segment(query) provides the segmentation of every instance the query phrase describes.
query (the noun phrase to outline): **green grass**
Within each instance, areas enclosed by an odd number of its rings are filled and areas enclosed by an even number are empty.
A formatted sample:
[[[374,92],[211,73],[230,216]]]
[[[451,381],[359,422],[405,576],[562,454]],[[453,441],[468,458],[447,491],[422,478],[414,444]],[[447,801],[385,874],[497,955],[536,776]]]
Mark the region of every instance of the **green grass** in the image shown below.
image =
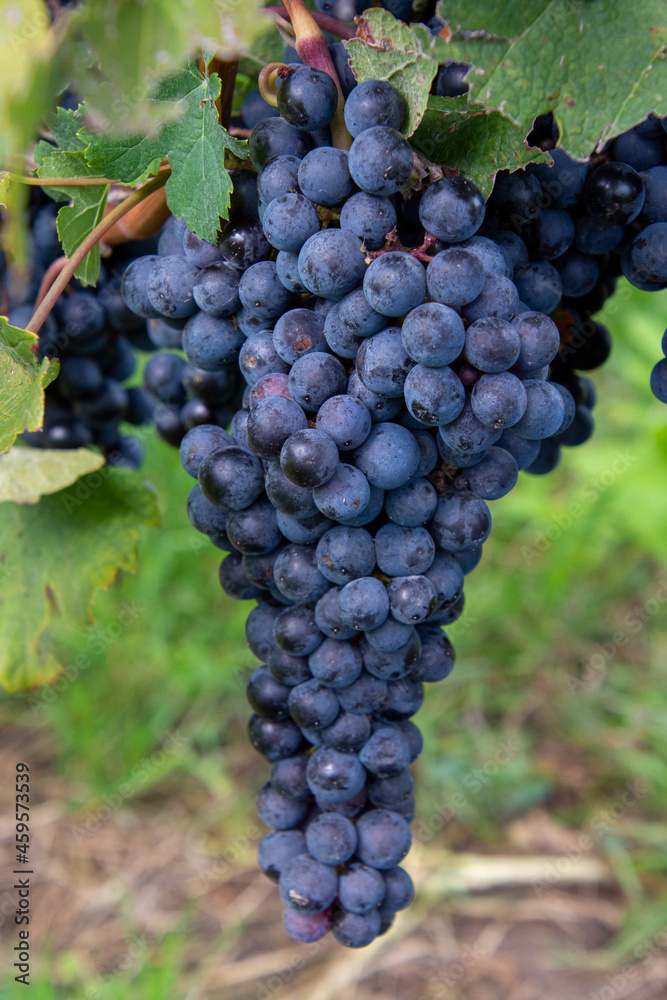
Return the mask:
[[[667,834],[667,519],[665,513],[667,450],[664,408],[649,394],[649,370],[658,358],[667,312],[667,294],[644,296],[623,285],[606,311],[615,344],[611,361],[593,377],[599,389],[595,436],[581,448],[565,450],[557,472],[545,477],[522,476],[515,493],[493,505],[494,529],[480,567],[466,581],[466,612],[450,631],[457,653],[457,666],[448,681],[430,688],[418,720],[427,745],[416,769],[418,822],[425,823],[439,810],[454,818],[438,836],[449,846],[501,845],[505,823],[541,803],[559,822],[590,833],[597,847],[606,854],[629,901],[626,922],[610,953],[621,955],[667,921],[665,842]],[[144,472],[160,492],[164,526],[146,533],[137,572],[97,599],[97,624],[80,633],[61,627],[58,641],[67,661],[86,650],[92,664],[35,713],[22,698],[1,698],[0,715],[28,726],[39,720],[52,732],[57,751],[52,766],[66,781],[71,809],[89,809],[129,779],[135,803],[178,792],[188,782],[200,783],[220,801],[217,838],[231,837],[254,813],[254,794],[265,774],[264,764],[245,747],[245,677],[255,661],[243,642],[244,619],[251,605],[228,601],[216,580],[221,553],[202,543],[186,522],[185,499],[191,485],[172,450],[156,439],[150,443]],[[186,962],[188,929],[186,914],[183,927],[144,955],[133,972],[117,976],[95,996],[110,1000],[128,993],[140,1000],[164,996]],[[136,617],[113,638],[120,611],[129,604]],[[33,996],[45,1000],[61,996],[57,989],[36,982]],[[152,755],[162,745],[170,750],[153,766]],[[622,809],[619,805],[629,785],[636,793]],[[60,956],[58,981],[67,981]]]

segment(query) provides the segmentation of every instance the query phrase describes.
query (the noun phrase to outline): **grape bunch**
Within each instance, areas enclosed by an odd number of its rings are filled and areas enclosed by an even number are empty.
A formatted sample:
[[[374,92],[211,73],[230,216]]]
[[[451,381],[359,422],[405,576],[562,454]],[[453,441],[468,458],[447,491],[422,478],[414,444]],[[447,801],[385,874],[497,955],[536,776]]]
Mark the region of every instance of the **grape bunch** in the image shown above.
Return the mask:
[[[146,242],[129,242],[116,250],[102,266],[99,280],[95,288],[86,288],[74,279],[40,330],[37,356],[59,358],[60,376],[46,388],[43,430],[21,434],[21,441],[33,448],[68,449],[98,445],[109,464],[137,468],[142,463],[143,449],[138,438],[123,431],[121,422],[136,426],[151,423],[154,404],[143,388],[124,386],[136,369],[136,350],[156,350],[148,336],[145,322],[127,307],[120,292],[120,276],[130,256],[146,251]],[[48,270],[63,254],[56,227],[57,206],[43,195],[34,194],[30,211],[30,272],[28,281],[20,279],[12,265],[0,268],[0,292],[9,323],[24,329],[32,317],[40,285]]]
[[[437,167],[416,171],[413,151],[403,132],[406,102],[386,80],[355,81],[341,42],[328,45],[343,96],[349,149],[337,147],[339,91],[333,78],[288,54],[276,80],[276,109],[252,91],[241,109],[253,169],[233,169],[230,217],[213,245],[173,218],[145,245],[129,244],[109,258],[94,291],[73,282],[40,332],[39,356],[58,356],[62,373],[48,390],[44,431],[22,437],[35,447],[101,446],[110,463],[138,467],[141,449],[120,425],[154,420],[159,436],[178,449],[184,470],[196,481],[186,503],[191,525],[225,553],[218,576],[227,596],[257,604],[248,615],[245,638],[261,663],[248,677],[249,741],[271,764],[270,778],[258,794],[258,815],[271,830],[259,844],[259,867],[279,887],[287,933],[300,942],[315,942],[329,931],[344,947],[363,948],[387,930],[415,893],[402,863],[410,850],[415,803],[411,766],[423,748],[414,718],[424,698],[424,686],[446,679],[454,667],[455,652],[445,630],[464,612],[464,577],[477,567],[491,529],[489,503],[510,493],[521,471],[542,475],[555,469],[563,447],[581,445],[592,435],[595,386],[585,373],[605,362],[612,344],[608,329],[594,318],[622,275],[643,291],[667,288],[667,121],[650,115],[584,163],[557,147],[558,128],[551,114],[536,118],[528,143],[551,151],[553,163],[498,174],[488,203],[473,182]],[[41,199],[31,208],[32,280],[22,288],[0,255],[0,278],[11,324],[28,325],[43,277],[61,254],[53,205]],[[449,61],[440,66],[432,92],[445,98],[465,95],[470,65]],[[404,21],[417,16],[435,33],[442,27],[432,4],[384,0],[382,5]],[[318,10],[347,20],[364,8],[350,0],[315,0]],[[135,371],[135,351],[149,351],[142,390],[122,385]],[[652,369],[651,388],[667,403],[667,356]]]
[[[329,123],[338,99],[330,77],[305,66],[291,70],[278,89],[279,115],[260,120],[250,136],[253,170],[235,172],[232,214],[214,246],[171,219],[160,235],[157,254],[135,259],[123,274],[122,291],[129,308],[163,328],[166,350],[148,360],[144,385],[173,414],[183,467],[197,481],[188,498],[189,521],[226,554],[220,566],[220,583],[228,596],[257,602],[245,627],[248,645],[262,663],[249,677],[250,741],[272,764],[271,778],[258,795],[259,816],[272,829],[259,846],[259,865],[279,886],[288,932],[299,941],[314,941],[330,930],[343,945],[362,948],[383,932],[412,897],[412,883],[400,864],[408,853],[415,806],[410,767],[423,745],[413,718],[424,698],[424,685],[448,677],[455,653],[444,629],[462,614],[464,576],[476,567],[492,523],[487,502],[508,494],[522,469],[545,472],[574,422],[578,407],[592,403],[593,387],[575,376],[550,379],[562,343],[558,327],[545,311],[523,301],[512,276],[526,244],[489,215],[491,236],[479,234],[489,211],[477,187],[462,177],[445,177],[402,198],[413,171],[413,153],[401,130],[404,101],[388,83],[371,79],[349,91],[344,118],[353,140],[349,152],[331,145]],[[186,372],[194,368],[222,390],[207,419],[186,431],[177,427]]]
[[[553,164],[532,164],[520,171],[499,173],[487,209],[485,232],[503,244],[514,258],[514,281],[523,302],[552,316],[561,332],[561,346],[549,378],[569,388],[577,403],[576,416],[562,443],[582,443],[592,432],[590,383],[574,373],[594,369],[606,360],[612,347],[608,329],[594,317],[614,291],[620,276],[642,291],[658,291],[667,287],[667,121],[652,114],[635,127],[618,136],[587,162],[578,162],[557,146],[558,128],[551,115],[542,115],[528,141],[551,151]],[[651,389],[658,400],[667,403],[667,362],[664,358],[655,365],[650,378]],[[557,461],[556,449],[549,447],[553,463]],[[663,338],[662,353],[667,347],[667,338]]]

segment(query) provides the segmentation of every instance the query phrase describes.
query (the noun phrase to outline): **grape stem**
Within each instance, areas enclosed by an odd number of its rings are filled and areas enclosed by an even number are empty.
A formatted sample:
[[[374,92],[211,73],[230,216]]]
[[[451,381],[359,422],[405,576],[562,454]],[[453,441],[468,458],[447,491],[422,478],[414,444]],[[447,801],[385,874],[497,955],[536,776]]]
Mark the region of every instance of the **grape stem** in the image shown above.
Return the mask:
[[[394,251],[400,251],[408,253],[424,263],[431,263],[432,257],[427,252],[433,245],[436,241],[436,237],[428,233],[425,234],[425,239],[421,245],[410,250],[403,246],[398,236],[395,226],[385,237],[385,244],[380,249],[372,251],[367,251],[366,258],[368,262],[386,253]]]
[[[169,169],[162,171],[155,177],[134,191],[117,206],[96,226],[67,261],[34,313],[26,328],[27,331],[37,334],[60,296],[75,273],[80,263],[106,233],[110,229],[133,208],[166,184],[171,172]]]
[[[221,89],[220,94],[216,101],[216,108],[220,125],[227,129],[230,123],[235,82],[238,68],[238,60],[223,60],[215,55],[206,66],[202,55],[199,62],[199,68],[203,77],[215,72],[221,80]]]
[[[310,14],[320,28],[343,39],[350,39],[356,37],[356,29],[344,22],[330,15],[317,11],[311,10]],[[287,14],[286,8],[280,4],[276,6],[269,6],[262,9],[261,13],[273,14],[284,18]]]
[[[345,124],[344,115],[345,101],[337,74],[324,36],[312,14],[305,6],[303,0],[285,0],[285,7],[295,33],[295,46],[298,54],[305,64],[328,74],[334,81],[338,94],[338,104],[330,124],[332,137],[332,146],[343,149],[349,149],[352,139]]]
[[[35,307],[39,306],[50,288],[67,263],[68,259],[66,256],[62,255],[52,262],[45,273],[40,285],[37,297],[35,303]]]
[[[9,173],[9,177],[10,181],[32,186],[36,186],[47,187],[52,186],[56,187],[83,186],[106,185],[116,183],[118,180],[104,177],[84,178],[42,178],[35,176],[18,175],[13,173]]]
[[[284,64],[280,62],[272,62],[263,67],[259,74],[258,81],[258,85],[262,98],[273,107],[277,107],[277,96],[275,82],[277,77],[286,75],[290,69]]]

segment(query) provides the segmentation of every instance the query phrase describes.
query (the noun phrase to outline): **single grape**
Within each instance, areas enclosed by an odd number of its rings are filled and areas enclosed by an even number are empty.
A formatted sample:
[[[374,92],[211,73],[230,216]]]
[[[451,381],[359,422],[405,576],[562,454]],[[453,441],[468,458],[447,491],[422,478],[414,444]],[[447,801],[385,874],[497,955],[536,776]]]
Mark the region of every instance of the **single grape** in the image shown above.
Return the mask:
[[[475,494],[467,490],[448,491],[440,497],[433,517],[429,523],[428,528],[436,543],[444,552],[457,553],[480,546],[488,537],[491,527],[491,517],[486,503]]]
[[[366,477],[371,484],[381,489],[395,489],[404,484],[416,471],[420,458],[419,446],[413,434],[406,428],[394,423],[383,422],[374,425],[365,441],[354,453],[354,460],[357,467]]]
[[[360,631],[376,628],[386,620],[389,612],[389,599],[385,585],[378,578],[368,576],[355,579],[343,587],[338,595],[338,606],[341,618],[344,624],[353,629]]]
[[[364,294],[372,308],[380,314],[391,317],[401,316],[422,303],[426,293],[426,279],[423,264],[410,254],[402,251],[390,251],[373,260],[365,273],[363,285]]]
[[[325,577],[335,584],[344,585],[354,579],[370,575],[375,568],[376,548],[372,537],[366,529],[337,525],[325,533],[318,543],[316,552],[319,569]]]
[[[563,421],[565,414],[565,408],[563,400],[560,394],[552,384],[539,380],[530,379],[524,382],[527,398],[526,410],[523,416],[513,427],[513,431],[516,435],[533,440],[542,440],[556,433]]]
[[[345,104],[345,122],[351,135],[355,138],[362,132],[374,126],[384,126],[396,130],[400,128],[406,110],[405,101],[387,81],[368,79],[358,84],[350,93]]]
[[[350,450],[359,447],[368,436],[372,425],[370,414],[366,406],[359,400],[347,394],[333,395],[324,401],[317,412],[316,423],[317,427],[332,438],[339,450]]]
[[[309,668],[314,677],[323,684],[335,689],[345,688],[356,681],[361,672],[363,663],[361,654],[357,646],[349,641],[327,637],[309,657]]]
[[[281,535],[277,519],[277,512],[265,496],[261,496],[254,503],[241,510],[231,511],[227,519],[226,531],[230,541],[237,550],[248,555],[259,555],[271,552],[281,542]]]
[[[285,441],[295,432],[306,428],[307,420],[302,408],[294,401],[283,396],[270,396],[259,400],[251,410],[247,426],[247,439],[249,447],[262,459],[277,458]]]
[[[447,306],[460,306],[474,301],[483,289],[486,277],[483,265],[477,256],[468,250],[455,247],[436,254],[428,265],[426,275],[427,287],[430,297]]]
[[[479,463],[460,471],[453,483],[457,489],[469,489],[485,500],[494,500],[504,496],[512,490],[518,481],[518,467],[516,461],[510,453],[501,448],[491,446]]]
[[[314,548],[307,545],[290,544],[279,554],[274,567],[274,577],[276,585],[281,594],[296,604],[312,605],[325,594],[329,587],[329,583],[318,570]]]
[[[321,728],[329,725],[337,717],[339,710],[339,703],[335,692],[315,678],[290,689],[288,702],[290,717],[302,728]]]
[[[292,155],[301,158],[312,148],[312,141],[308,135],[298,130],[282,117],[269,117],[260,121],[253,129],[249,141],[249,152],[251,161],[256,170],[261,170],[276,157],[286,155]]]
[[[287,193],[274,198],[267,206],[262,221],[263,229],[269,243],[280,251],[298,253],[309,238],[320,231],[320,222],[318,213],[311,201],[301,194]]]
[[[324,635],[317,626],[313,611],[304,607],[292,607],[279,612],[273,622],[273,637],[278,646],[291,655],[302,656],[307,656],[314,652],[322,643],[324,639]]]
[[[332,812],[322,814],[310,822],[306,830],[306,842],[308,851],[318,861],[325,865],[336,866],[343,864],[351,858],[356,848],[357,842],[357,835],[355,825],[347,818],[337,813]],[[384,884],[381,889],[386,892]]]
[[[398,621],[407,624],[416,624],[426,620],[437,609],[437,592],[433,583],[425,576],[417,574],[398,576],[391,579],[387,588],[392,616]]]
[[[378,566],[384,574],[394,577],[425,573],[433,561],[435,554],[435,545],[428,531],[422,527],[405,527],[394,524],[384,524],[375,535],[375,549]]]
[[[196,277],[193,286],[193,297],[196,304],[204,313],[215,317],[232,315],[238,307],[240,301],[238,296],[239,276],[237,269],[226,261],[218,260],[202,269]]]
[[[262,329],[257,332],[250,334],[242,345],[239,352],[239,368],[247,383],[252,386],[265,374],[278,372],[287,373],[290,366],[277,354],[274,344],[272,330]]]
[[[407,822],[398,814],[388,810],[373,809],[362,815],[357,824],[358,843],[357,854],[363,863],[375,869],[386,870],[395,868],[408,852],[411,844],[410,828]]]
[[[184,318],[193,314],[198,308],[193,296],[194,284],[199,272],[198,268],[184,257],[179,255],[158,258],[148,275],[146,288],[149,302],[159,314],[168,318]]]
[[[337,888],[337,875],[331,867],[322,864],[305,852],[288,860],[282,868],[279,880],[280,896],[289,908],[300,914],[315,914],[327,909],[335,899]]]
[[[275,158],[262,170],[257,179],[257,194],[262,201],[267,204],[275,198],[288,193],[299,193],[298,171],[302,160],[297,156],[291,155],[283,155]]]
[[[283,915],[284,924],[288,934],[295,940],[301,943],[314,943],[326,935],[332,927],[333,921],[331,910],[327,908],[319,913],[313,914],[301,914],[287,908]]]
[[[425,230],[437,238],[448,242],[459,243],[471,237],[479,228],[484,220],[485,210],[485,201],[480,191],[472,181],[461,177],[449,177],[436,182],[428,187],[422,196],[419,208],[419,217]]]
[[[182,333],[182,347],[190,364],[207,371],[214,372],[221,371],[236,360],[245,338],[239,329],[234,324],[231,318],[223,317],[215,317],[204,312],[197,312],[187,320]]]
[[[302,194],[312,202],[325,206],[334,206],[347,199],[352,190],[352,181],[348,166],[348,154],[346,150],[325,146],[313,150],[304,157],[298,168],[298,183]]]
[[[365,770],[355,754],[342,753],[326,746],[322,746],[317,748],[310,757],[307,768],[307,781],[312,793],[325,802],[344,802],[360,792],[365,783]]]
[[[482,291],[474,301],[462,307],[462,312],[465,319],[473,323],[481,319],[498,317],[509,321],[517,314],[520,304],[519,292],[515,284],[507,277],[494,273],[488,273]]]
[[[645,192],[641,175],[628,163],[612,162],[603,163],[590,173],[584,191],[584,200],[588,213],[599,221],[609,225],[624,225],[634,220],[640,212],[644,203]]]
[[[365,247],[369,250],[379,249],[385,242],[385,237],[396,227],[397,221],[396,211],[390,199],[386,197],[382,197],[362,191],[353,195],[345,201],[340,214],[340,223],[341,229],[350,231],[363,240]]]
[[[296,752],[301,745],[302,738],[300,730],[291,719],[279,720],[266,719],[257,714],[253,714],[249,721],[248,730],[250,742],[255,749],[270,761],[274,761],[291,756]]]
[[[283,444],[280,454],[280,464],[285,474],[291,482],[298,486],[310,488],[323,485],[332,477],[338,464],[338,451],[332,439],[321,431],[314,428],[307,428],[295,432]]]
[[[202,460],[198,474],[199,484],[206,498],[212,503],[227,510],[240,510],[251,505],[262,494],[264,482],[263,470],[260,461],[253,455],[239,446],[232,445],[213,450]],[[189,434],[193,434],[200,428],[196,428]]]
[[[413,152],[407,140],[395,128],[383,126],[373,126],[359,133],[352,143],[349,153],[349,169],[355,183],[364,191],[372,195],[385,196],[395,194],[403,188],[410,178],[413,166]]]
[[[293,801],[300,801],[308,798],[310,794],[305,775],[308,758],[306,754],[300,753],[288,758],[284,758],[274,763],[271,770],[271,784],[275,791],[287,799]]]
[[[296,128],[308,132],[314,132],[325,127],[332,118],[338,102],[338,94],[333,80],[328,73],[304,65],[292,70],[282,79],[277,95],[278,108],[285,121]]]
[[[421,653],[418,663],[410,673],[410,677],[414,680],[429,683],[439,682],[449,676],[453,668],[455,660],[454,650],[443,630],[437,625],[427,622],[418,626],[421,645]]]
[[[363,278],[366,267],[360,239],[352,233],[344,230],[326,229],[312,235],[304,244],[299,252],[298,265],[299,281],[306,289],[323,298],[341,299],[355,288]]]
[[[186,227],[181,241],[182,255],[192,264],[199,268],[203,268],[210,264],[220,260],[220,251],[217,245],[211,244]]]
[[[315,413],[328,398],[344,393],[347,386],[347,379],[344,367],[339,359],[322,351],[315,351],[304,354],[294,362],[289,373],[289,388],[293,398],[297,402],[307,411]]]
[[[386,516],[394,523],[406,527],[416,527],[428,521],[434,512],[437,502],[437,494],[435,488],[428,480],[421,478],[413,478],[402,486],[387,492],[384,503]]]
[[[473,413],[478,420],[487,427],[497,430],[512,426],[518,422],[525,412],[527,404],[526,390],[521,380],[509,372],[505,371],[493,374],[485,374],[476,382],[471,395],[471,404]]]
[[[410,369],[405,381],[404,392],[406,405],[410,413],[423,424],[431,426],[450,423],[461,413],[465,402],[465,390],[460,380],[451,368],[447,367],[432,368],[419,364]]]
[[[314,545],[328,529],[332,526],[333,522],[317,510],[314,514],[303,517],[294,517],[278,511],[277,516],[278,526],[284,537],[298,545]]]
[[[517,362],[521,352],[521,341],[517,328],[505,319],[497,316],[490,316],[486,318],[481,318],[471,323],[466,332],[464,352],[468,361],[482,372],[497,373],[508,369]]]
[[[365,744],[371,734],[371,725],[368,716],[345,712],[341,712],[333,723],[321,731],[321,743],[341,752],[352,753],[358,752]]]

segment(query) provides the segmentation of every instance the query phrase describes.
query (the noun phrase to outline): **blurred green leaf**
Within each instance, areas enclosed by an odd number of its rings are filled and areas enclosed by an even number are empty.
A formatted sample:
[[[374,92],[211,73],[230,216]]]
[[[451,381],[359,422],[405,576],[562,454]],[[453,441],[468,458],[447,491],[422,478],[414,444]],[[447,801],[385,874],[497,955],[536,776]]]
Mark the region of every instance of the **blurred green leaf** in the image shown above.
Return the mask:
[[[104,457],[99,453],[84,448],[67,449],[19,448],[15,447],[0,456],[0,502],[9,501],[32,504],[37,502],[42,495],[54,493],[70,485],[83,475],[96,470],[104,465]]]
[[[24,156],[33,143],[39,125],[50,113],[65,82],[59,55],[62,28],[70,21],[71,13],[64,10],[58,27],[51,26],[47,5],[40,0],[13,0],[0,6],[0,169],[24,173]],[[28,199],[28,190],[24,185],[9,182],[5,176],[2,201],[7,210],[3,222],[3,244],[11,249],[12,257],[20,265],[27,260],[28,246],[25,210]]]
[[[177,70],[201,49],[219,53],[223,58],[236,59],[266,27],[267,21],[257,14],[260,0],[248,0],[242,3],[225,0],[154,0],[142,4],[132,0],[89,0],[80,4],[67,44],[68,57],[73,71],[72,83],[79,93],[85,94],[88,104],[103,116],[109,129],[119,134],[146,130],[152,126],[155,109],[149,99],[158,80]]]
[[[158,524],[156,497],[136,472],[107,467],[85,476],[68,488],[42,498],[34,505],[7,503],[0,519],[0,573],[3,583],[0,593],[0,684],[11,692],[53,682],[63,667],[47,642],[52,615],[62,616],[72,628],[89,619],[97,591],[110,585],[120,570],[134,571],[141,527]]]
[[[31,349],[39,339],[33,334],[9,325],[5,317],[0,316],[0,453],[8,450],[18,434],[26,430],[36,430],[41,427],[44,408],[44,389],[57,376],[59,362],[44,358],[40,363]]]

